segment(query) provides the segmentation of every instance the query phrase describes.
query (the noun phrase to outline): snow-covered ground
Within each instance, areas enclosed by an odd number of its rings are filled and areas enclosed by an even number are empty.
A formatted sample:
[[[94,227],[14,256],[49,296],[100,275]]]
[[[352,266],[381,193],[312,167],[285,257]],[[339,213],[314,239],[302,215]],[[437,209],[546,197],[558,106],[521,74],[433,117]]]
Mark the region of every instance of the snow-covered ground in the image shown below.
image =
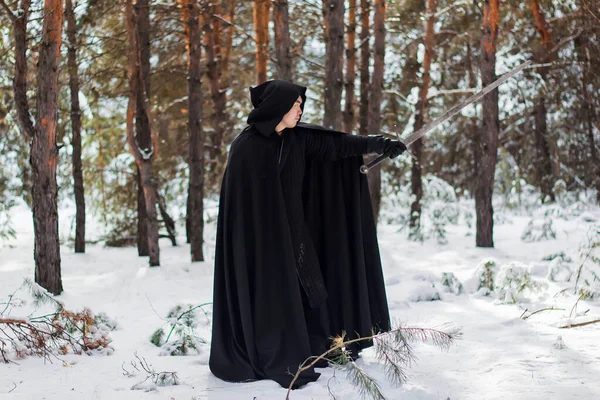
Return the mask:
[[[578,265],[580,246],[586,243],[589,227],[600,220],[600,208],[590,208],[584,214],[567,219],[554,218],[555,239],[525,243],[520,236],[531,218],[514,214],[504,214],[506,219],[495,227],[495,249],[476,248],[467,224],[448,225],[447,244],[441,245],[431,238],[422,243],[412,242],[393,225],[380,224],[379,235],[391,316],[408,326],[439,327],[449,323],[462,328],[463,336],[446,353],[430,344],[415,344],[418,361],[408,369],[408,383],[398,388],[389,384],[371,349],[357,362],[379,381],[387,399],[457,400],[462,399],[600,399],[600,323],[569,329],[559,329],[562,325],[600,319],[600,303],[582,300],[573,308],[578,298],[572,290],[560,291],[573,286],[572,282],[552,282],[547,277],[551,262],[542,260],[545,256],[562,252],[571,259],[572,270]],[[87,306],[94,312],[104,312],[119,323],[120,329],[111,332],[113,355],[60,356],[66,363],[31,357],[0,365],[0,399],[237,399],[260,400],[285,398],[286,391],[271,381],[236,384],[223,382],[212,376],[208,367],[208,347],[204,346],[200,356],[160,356],[161,349],[148,341],[154,331],[164,325],[167,313],[178,304],[198,305],[212,300],[212,247],[214,239],[214,225],[209,225],[206,233],[208,262],[190,264],[188,245],[173,246],[161,239],[161,268],[149,268],[146,259],[138,257],[135,248],[114,249],[89,244],[85,255],[77,255],[67,246],[62,247],[62,272],[64,293],[57,298],[73,311]],[[32,224],[29,210],[20,205],[11,212],[17,233],[16,239],[0,243],[0,304],[34,273]],[[476,289],[475,271],[482,261],[494,258],[499,266],[519,261],[543,287],[537,292],[523,292],[521,302],[507,305],[492,294],[486,296]],[[294,400],[329,399],[328,386],[338,399],[354,399],[359,397],[340,370],[331,381],[334,369],[320,369],[321,379],[291,393]],[[125,377],[123,368],[129,370],[135,354],[146,359],[158,371],[176,371],[181,383],[177,386],[158,387],[155,391],[130,390],[146,376]],[[458,295],[444,291],[440,275],[451,271],[464,285],[464,293]],[[201,314],[197,333],[210,341],[210,321]],[[553,305],[565,311],[543,311],[523,321],[520,316]],[[61,215],[61,230],[67,231],[71,222],[68,211]],[[10,315],[21,316],[22,309],[13,308]],[[26,289],[22,289],[14,296],[26,298]]]

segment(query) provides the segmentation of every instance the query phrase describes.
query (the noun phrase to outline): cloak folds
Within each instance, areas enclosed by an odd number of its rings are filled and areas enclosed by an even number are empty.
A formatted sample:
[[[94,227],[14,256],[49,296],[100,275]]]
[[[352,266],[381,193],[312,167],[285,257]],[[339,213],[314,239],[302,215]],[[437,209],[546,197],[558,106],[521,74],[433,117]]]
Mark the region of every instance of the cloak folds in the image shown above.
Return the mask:
[[[367,179],[365,175],[359,173],[359,168],[364,163],[362,157],[351,157],[333,161],[311,160],[307,163],[303,200],[306,220],[317,252],[328,295],[327,303],[330,333],[335,336],[345,332],[348,340],[371,335],[373,330],[384,332],[390,330],[390,320],[382,268]],[[372,345],[372,341],[361,341],[350,346],[353,355],[357,355],[359,351]],[[320,134],[321,127],[315,127],[314,134]]]
[[[371,335],[371,329],[389,330],[389,316],[367,181],[358,171],[364,160],[358,154],[369,153],[366,139],[327,130],[317,126],[301,124],[280,136],[271,132],[299,95],[304,99],[304,88],[279,81],[275,88],[261,85],[252,92],[255,119],[249,118],[249,126],[232,143],[227,167],[221,188],[215,258],[212,338],[209,366],[214,375],[224,380],[237,382],[270,378],[287,388],[300,364],[311,356],[321,354],[328,346],[328,337],[346,332],[349,337]],[[318,378],[320,374],[310,369],[301,374],[294,387],[299,387]]]

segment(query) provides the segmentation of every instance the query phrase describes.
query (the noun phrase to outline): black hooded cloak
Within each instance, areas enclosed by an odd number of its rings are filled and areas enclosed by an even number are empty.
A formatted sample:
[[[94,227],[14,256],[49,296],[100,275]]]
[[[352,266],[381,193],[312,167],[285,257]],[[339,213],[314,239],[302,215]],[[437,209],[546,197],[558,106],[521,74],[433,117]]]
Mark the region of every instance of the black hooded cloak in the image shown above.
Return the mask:
[[[209,366],[214,375],[224,380],[237,382],[270,378],[287,388],[300,364],[309,357],[326,351],[331,337],[346,332],[349,338],[371,335],[372,329],[383,331],[391,329],[375,227],[366,177],[359,173],[363,154],[384,151],[382,138],[355,136],[329,130],[315,125],[301,124],[278,135],[274,129],[300,96],[305,101],[306,88],[284,81],[270,81],[251,89],[251,98],[254,109],[248,117],[248,126],[232,143],[220,195],[215,258],[212,338]],[[295,388],[316,380],[320,375],[311,368],[300,375]],[[357,351],[371,343],[363,343],[352,350]]]

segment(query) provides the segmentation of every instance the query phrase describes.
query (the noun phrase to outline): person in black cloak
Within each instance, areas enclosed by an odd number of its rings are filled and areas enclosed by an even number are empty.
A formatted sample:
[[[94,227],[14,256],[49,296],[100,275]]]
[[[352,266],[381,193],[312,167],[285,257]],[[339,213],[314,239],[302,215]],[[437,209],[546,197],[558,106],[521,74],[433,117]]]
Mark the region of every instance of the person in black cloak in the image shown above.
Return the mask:
[[[249,89],[253,108],[247,120],[248,125],[232,142],[221,189],[215,255],[212,338],[209,363],[212,374],[221,379],[234,382],[271,379],[287,389],[303,361],[327,351],[332,337],[347,332],[348,339],[372,335],[372,331],[386,331],[390,329],[389,315],[374,221],[366,177],[359,173],[363,154],[388,152],[392,158],[407,150],[403,143],[378,136],[355,136],[299,122],[306,98],[306,88],[286,81],[274,80]],[[299,387],[315,380],[321,375],[311,368],[301,373],[293,388]],[[351,350],[354,354],[373,343],[359,342]],[[316,367],[327,367],[326,361]]]

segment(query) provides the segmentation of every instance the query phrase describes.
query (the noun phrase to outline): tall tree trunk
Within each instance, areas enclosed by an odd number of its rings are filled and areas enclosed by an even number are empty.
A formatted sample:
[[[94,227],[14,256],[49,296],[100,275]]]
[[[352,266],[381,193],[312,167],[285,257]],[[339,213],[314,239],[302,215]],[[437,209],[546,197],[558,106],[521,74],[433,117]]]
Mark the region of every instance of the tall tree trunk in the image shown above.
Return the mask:
[[[138,63],[141,69],[141,82],[137,85],[138,89],[135,124],[136,122],[136,134],[137,142],[141,149],[151,149],[151,136],[149,124],[144,108],[145,99],[150,97],[150,45],[149,28],[150,24],[149,17],[149,0],[138,0],[135,5],[136,28],[140,57],[139,55]],[[141,171],[138,168],[138,229],[137,236],[138,252],[139,256],[148,256],[150,251],[148,235],[148,211],[146,207],[147,202],[144,196]]]
[[[369,28],[370,20],[370,4],[369,0],[361,0],[361,30],[359,40],[360,38],[360,93],[359,118],[359,135],[369,135],[369,118],[368,114],[369,108],[370,78],[369,64],[370,62],[370,47],[369,42],[370,32]]]
[[[480,141],[478,130],[477,114],[475,113],[470,119],[468,127],[468,133],[472,155],[472,167],[468,174],[469,174],[468,178],[469,182],[468,188],[472,196],[476,192],[477,186],[477,172],[479,169],[477,153]],[[466,59],[469,88],[476,89],[477,87],[477,81],[473,66],[473,61],[471,45],[470,41],[467,41],[467,57]]]
[[[36,132],[31,117],[28,103],[27,92],[27,76],[28,72],[26,51],[27,53],[27,26],[29,14],[30,0],[21,0],[19,7],[20,12],[15,15],[11,11],[5,10],[8,14],[13,25],[13,29],[15,40],[15,73],[13,83],[13,87],[18,126],[27,139],[31,140]]]
[[[356,71],[356,47],[355,43],[356,39],[356,6],[357,8],[356,0],[350,0],[349,3],[348,27],[346,39],[347,39],[346,54],[346,66],[345,89],[345,107],[343,115],[343,131],[348,133],[352,132],[354,125],[354,119],[355,115],[354,110],[354,98]]]
[[[293,68],[290,47],[290,42],[288,0],[273,0],[273,14],[274,36],[277,61],[277,71],[278,79],[281,79],[293,82]]]
[[[552,172],[552,165],[549,147],[547,140],[548,137],[546,119],[547,111],[545,101],[544,94],[540,94],[536,100],[533,111],[534,115],[536,150],[537,148],[537,155],[535,163],[536,177],[542,193],[542,204],[547,201],[554,202],[555,199],[553,190],[555,179]]]
[[[481,247],[493,247],[493,211],[492,200],[494,181],[494,176],[497,159],[497,154],[499,127],[498,89],[495,89],[482,99],[482,130],[480,134],[481,139],[477,150],[478,166],[477,187],[475,195],[476,214],[477,218],[476,227],[476,246]],[[487,86],[496,79],[495,68],[499,15],[499,0],[484,0],[481,48],[481,61],[482,87]]]
[[[546,92],[542,89],[542,93],[539,93],[534,108],[535,135],[537,154],[535,165],[538,183],[542,192],[542,203],[549,199],[552,203],[554,200],[554,195],[553,190],[555,179],[559,177],[553,173],[551,154],[550,136],[547,131],[547,111],[545,103]],[[535,25],[540,36],[542,47],[536,53],[535,57],[539,63],[552,62],[554,58],[554,53],[547,54],[553,47],[551,34],[545,18],[540,8],[539,0],[531,0],[530,5],[534,18]],[[544,82],[547,80],[548,67],[541,67],[537,69]],[[545,84],[541,88],[546,88]]]
[[[67,36],[69,41],[68,54],[68,63],[69,81],[71,101],[71,110],[72,140],[73,149],[72,154],[74,189],[76,208],[75,253],[85,253],[85,204],[81,154],[81,114],[79,100],[78,96],[79,92],[79,81],[77,57],[77,26],[72,0],[66,0],[66,5],[65,14],[67,21]]]
[[[60,49],[62,42],[63,18],[64,11],[62,0],[44,0],[42,41],[40,47],[37,75],[37,110],[35,132],[31,146],[31,162],[33,174],[33,208],[35,243],[35,282],[54,294],[60,294],[63,290],[61,278],[61,263],[58,228],[57,194],[58,190],[56,175],[58,152],[56,135],[57,131],[58,109],[58,81],[60,58]]]
[[[230,23],[224,28],[223,34],[224,38],[223,42],[224,50],[220,61],[221,79],[221,90],[223,91],[229,87],[229,62],[231,54],[233,41],[233,34],[234,30],[233,27],[235,15],[235,0],[223,0],[222,5],[222,10],[228,10],[228,14],[223,18]]]
[[[344,84],[343,78],[344,32],[344,0],[323,0],[322,7],[325,29],[326,58],[325,73],[326,80],[324,94],[324,110],[323,125],[328,128],[340,130],[342,126],[342,117],[341,104],[342,92]]]
[[[434,29],[437,0],[427,0],[426,13],[427,19],[425,29],[425,51],[423,63],[422,83],[419,89],[419,99],[416,108],[414,127],[413,131],[419,130],[424,124],[428,103],[427,97],[431,79],[430,74],[431,64],[434,57],[434,46],[435,34]],[[421,201],[422,195],[422,174],[421,167],[423,164],[423,139],[420,139],[412,144],[412,150],[416,160],[413,160],[411,171],[411,191],[415,201],[411,204],[410,225],[411,229],[420,236]]]
[[[381,107],[383,91],[383,83],[385,47],[385,37],[386,33],[385,26],[385,22],[386,0],[375,0],[374,23],[374,63],[369,102],[369,133],[376,134],[380,132],[381,128]],[[377,221],[379,213],[381,200],[381,164],[370,170],[368,180],[372,203],[373,212],[375,221]]]
[[[202,11],[204,16],[204,43],[206,55],[207,72],[213,105],[212,110],[211,120],[213,128],[213,133],[210,137],[211,146],[210,149],[210,161],[208,175],[208,184],[213,187],[217,187],[226,163],[226,153],[223,148],[224,137],[229,125],[228,120],[228,115],[226,111],[227,100],[225,87],[222,83],[223,60],[221,56],[221,49],[220,24],[216,24],[219,20],[212,15],[219,14],[219,10],[214,3],[208,3]]]
[[[268,28],[270,16],[270,0],[254,0],[254,7],[253,12],[256,49],[256,83],[259,84],[267,80],[268,47],[269,43],[269,32]]]
[[[135,17],[132,0],[126,0],[125,19],[127,30],[128,54],[128,68],[130,83],[130,89],[126,120],[128,144],[139,170],[147,214],[148,244],[149,250],[149,263],[151,267],[160,265],[160,255],[158,241],[158,228],[156,204],[156,188],[153,181],[153,168],[152,163],[159,151],[157,135],[153,128],[147,98],[144,90],[140,90],[140,86],[144,86],[144,81],[138,60],[142,59],[136,26],[139,19]],[[149,127],[151,138],[151,143],[139,143],[135,136],[135,123],[134,119],[139,103],[138,97],[141,93],[144,98],[141,104]]]
[[[596,143],[594,137],[594,127],[593,122],[597,119],[593,99],[588,89],[590,82],[588,69],[591,67],[588,51],[592,51],[588,48],[589,39],[586,31],[578,37],[574,40],[577,59],[581,65],[582,73],[581,92],[583,100],[583,110],[585,130],[588,141],[590,152],[589,162],[590,168],[588,168],[590,179],[586,179],[592,186],[596,188],[597,196],[597,201],[600,205],[600,161],[596,149]]]
[[[188,235],[191,246],[191,261],[204,261],[203,248],[203,231],[204,227],[203,214],[204,166],[204,141],[202,127],[202,82],[201,65],[200,14],[196,0],[179,0],[183,22],[185,27],[188,56],[188,95],[189,107],[188,118],[189,140],[189,168],[190,172],[187,205],[188,214],[186,219],[188,227]]]

